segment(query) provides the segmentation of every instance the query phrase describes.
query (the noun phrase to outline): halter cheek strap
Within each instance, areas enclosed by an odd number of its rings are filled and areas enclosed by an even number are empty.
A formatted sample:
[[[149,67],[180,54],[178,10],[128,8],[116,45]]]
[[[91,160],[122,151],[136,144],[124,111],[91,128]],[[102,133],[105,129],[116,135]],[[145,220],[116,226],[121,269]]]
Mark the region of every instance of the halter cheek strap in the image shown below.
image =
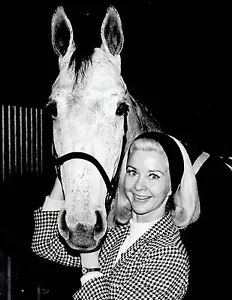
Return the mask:
[[[60,157],[57,157],[55,161],[56,169],[57,176],[61,183],[62,191],[64,199],[65,199],[65,195],[61,176],[60,166],[64,164],[64,162],[74,159],[81,159],[86,160],[92,163],[97,168],[103,179],[106,185],[107,190],[106,201],[106,209],[108,212],[108,206],[110,206],[108,203],[111,195],[114,188],[113,182],[111,182],[109,178],[101,164],[94,157],[89,154],[82,152],[71,152],[69,153],[64,155]],[[55,149],[54,145],[53,143],[53,148]],[[55,150],[54,153],[56,153]]]
[[[81,159],[86,160],[90,162],[95,165],[102,177],[106,185],[108,191],[109,190],[112,188],[111,183],[108,176],[105,171],[101,164],[98,162],[99,161],[89,154],[82,152],[71,152],[69,153],[64,155],[56,159],[56,165],[59,166],[63,165],[63,163],[69,160],[76,159]]]

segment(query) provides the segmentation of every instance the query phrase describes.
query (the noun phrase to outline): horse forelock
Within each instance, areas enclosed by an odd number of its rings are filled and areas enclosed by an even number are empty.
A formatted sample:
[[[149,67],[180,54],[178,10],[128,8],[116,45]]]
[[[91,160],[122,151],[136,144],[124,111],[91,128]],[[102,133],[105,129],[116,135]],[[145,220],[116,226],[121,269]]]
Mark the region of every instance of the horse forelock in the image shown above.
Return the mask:
[[[81,84],[88,75],[89,71],[96,69],[100,66],[107,72],[108,71],[107,77],[109,76],[113,77],[114,80],[119,81],[125,85],[120,75],[121,69],[121,61],[120,56],[114,56],[106,51],[102,48],[95,48],[88,51],[90,52],[80,53],[78,48],[73,51],[70,57],[68,65],[67,71],[72,71],[75,79],[73,83],[76,85]]]
[[[85,76],[86,72],[88,68],[92,63],[93,49],[87,53],[83,54],[78,51],[75,49],[72,54],[69,63],[68,68],[73,70],[75,77],[75,79],[74,83],[76,83],[79,81],[77,80],[82,81],[82,80]]]

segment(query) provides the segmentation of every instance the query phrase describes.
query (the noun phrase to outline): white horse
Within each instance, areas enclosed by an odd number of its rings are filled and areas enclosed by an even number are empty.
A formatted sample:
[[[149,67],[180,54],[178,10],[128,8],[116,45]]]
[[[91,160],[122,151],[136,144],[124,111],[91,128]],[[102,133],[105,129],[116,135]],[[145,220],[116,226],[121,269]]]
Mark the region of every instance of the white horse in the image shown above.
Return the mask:
[[[53,86],[48,106],[51,110],[53,117],[54,149],[57,159],[58,175],[62,184],[65,201],[58,218],[58,225],[60,233],[70,247],[77,250],[88,251],[96,248],[104,237],[107,227],[111,227],[116,217],[122,223],[126,221],[130,212],[123,203],[123,192],[122,185],[124,174],[125,154],[134,137],[145,131],[156,131],[161,129],[157,121],[142,104],[134,100],[129,93],[121,75],[121,61],[120,54],[123,47],[124,39],[120,17],[116,9],[111,6],[107,11],[102,24],[100,33],[101,41],[100,48],[87,47],[92,38],[86,39],[85,44],[80,43],[76,44],[72,26],[62,7],[58,7],[52,18],[52,46],[59,59],[59,74]],[[203,152],[194,163],[193,167],[196,174],[208,158],[209,154]],[[193,208],[195,203],[189,203]]]
[[[111,205],[110,200],[120,192],[116,188],[124,155],[135,136],[144,131],[158,131],[160,127],[155,119],[144,106],[134,100],[129,93],[121,75],[121,63],[120,54],[123,47],[124,39],[120,17],[118,13],[114,7],[109,7],[101,26],[101,48],[93,48],[89,56],[82,56],[81,44],[75,44],[72,26],[62,7],[58,7],[52,18],[52,46],[59,59],[59,74],[53,85],[48,107],[52,109],[53,119],[54,149],[58,158],[57,163],[59,169],[58,174],[61,180],[65,201],[64,207],[60,211],[58,222],[60,234],[71,248],[83,251],[96,248],[105,234],[108,224],[112,218],[108,215]]]

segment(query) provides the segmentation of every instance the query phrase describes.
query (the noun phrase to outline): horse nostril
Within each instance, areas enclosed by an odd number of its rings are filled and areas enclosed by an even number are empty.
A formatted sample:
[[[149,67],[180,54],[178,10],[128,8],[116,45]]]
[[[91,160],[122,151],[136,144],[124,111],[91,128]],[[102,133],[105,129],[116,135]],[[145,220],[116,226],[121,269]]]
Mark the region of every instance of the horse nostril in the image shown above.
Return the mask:
[[[57,223],[58,221],[58,229],[61,236],[67,241],[69,238],[69,230],[66,223],[65,216],[66,218],[66,213],[67,213],[65,209],[62,208],[59,212],[58,218]]]
[[[60,217],[60,227],[62,230],[66,230],[67,228],[66,222],[65,219],[66,214],[66,210],[62,210]]]
[[[63,238],[66,240],[69,238],[69,232],[66,222],[65,218],[66,214],[67,213],[65,209],[61,209],[63,210],[60,210],[58,219],[58,223],[59,231]]]
[[[97,210],[95,213],[96,213],[96,218],[97,216],[96,221],[96,223],[94,227],[95,234],[96,233],[101,233],[103,230],[103,221],[101,213]]]

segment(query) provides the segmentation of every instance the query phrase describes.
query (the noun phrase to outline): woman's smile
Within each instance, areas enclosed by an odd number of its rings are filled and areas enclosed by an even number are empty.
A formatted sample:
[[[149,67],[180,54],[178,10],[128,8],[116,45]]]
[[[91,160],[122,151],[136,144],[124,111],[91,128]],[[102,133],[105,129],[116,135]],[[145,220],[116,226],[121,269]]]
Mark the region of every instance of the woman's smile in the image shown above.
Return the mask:
[[[133,196],[136,201],[140,201],[144,202],[150,199],[151,198],[153,197],[151,196],[144,196],[133,194]]]
[[[141,222],[147,221],[152,221],[160,217],[164,213],[167,200],[171,185],[167,159],[164,154],[154,150],[150,151],[137,150],[133,150],[128,161],[125,179],[125,190],[127,198],[131,204],[134,219]]]

